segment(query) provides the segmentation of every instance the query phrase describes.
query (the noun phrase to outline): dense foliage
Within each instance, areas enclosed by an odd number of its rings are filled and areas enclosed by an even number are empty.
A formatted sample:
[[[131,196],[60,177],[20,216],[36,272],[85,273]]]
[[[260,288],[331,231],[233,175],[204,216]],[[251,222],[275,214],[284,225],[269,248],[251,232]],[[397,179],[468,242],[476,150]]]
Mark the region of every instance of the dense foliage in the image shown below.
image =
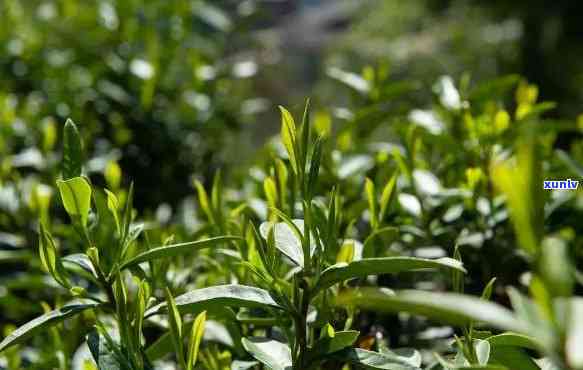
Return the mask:
[[[577,212],[577,192],[544,192],[541,179],[575,175],[580,169],[569,153],[552,149],[558,130],[538,117],[553,104],[536,102],[537,88],[512,76],[472,87],[464,80],[458,89],[449,77],[440,78],[434,87],[438,97],[430,110],[415,109],[405,116],[394,115],[386,126],[380,121],[377,130],[386,130],[392,141],[373,142],[358,120],[377,109],[373,100],[391,83],[375,78],[378,71],[370,70],[365,78],[343,72],[350,87],[367,86],[357,92],[352,119],[332,130],[326,117],[311,118],[308,103],[299,125],[285,108],[281,108],[281,139],[269,145],[264,159],[233,187],[224,185],[218,171],[210,189],[195,181],[198,200],[197,225],[193,230],[144,218],[134,212],[133,186],[101,188],[84,175],[83,144],[77,127],[71,120],[64,124],[61,175],[55,188],[71,222],[62,222],[50,216],[48,190],[34,193],[31,211],[39,217],[39,260],[54,282],[25,275],[7,277],[8,300],[23,300],[12,293],[24,288],[32,299],[31,282],[40,290],[51,289],[52,304],[42,303],[46,313],[10,333],[0,345],[9,367],[89,366],[87,347],[99,368],[154,368],[171,359],[181,368],[252,368],[261,363],[272,369],[336,368],[345,365],[378,369],[453,368],[580,368],[581,299],[573,295],[579,275],[577,271],[576,226],[558,212]],[[51,339],[32,353],[25,343],[40,341],[47,329]],[[513,311],[488,301],[492,297],[502,302],[509,296]],[[433,323],[454,324],[455,340],[443,341],[454,333]],[[507,107],[505,96],[515,89],[515,102]],[[400,313],[396,316],[370,316],[370,312]],[[464,290],[481,294],[481,298],[462,294]],[[428,321],[404,313],[418,314],[432,320]]]
[[[262,369],[285,370],[328,369],[439,369],[583,370],[582,229],[579,222],[583,205],[580,190],[545,190],[544,180],[582,180],[583,144],[572,134],[581,132],[581,122],[552,118],[556,104],[540,100],[538,88],[515,74],[478,82],[463,73],[458,80],[447,76],[419,83],[393,73],[385,62],[363,68],[361,74],[338,68],[328,68],[327,91],[335,95],[334,106],[321,106],[328,96],[277,109],[280,132],[254,152],[251,162],[243,164],[239,130],[253,118],[258,104],[247,79],[258,65],[232,59],[228,45],[241,26],[225,4],[200,1],[122,2],[27,2],[8,0],[0,3],[0,37],[8,51],[0,56],[0,229],[0,369]],[[570,135],[569,146],[559,140]]]

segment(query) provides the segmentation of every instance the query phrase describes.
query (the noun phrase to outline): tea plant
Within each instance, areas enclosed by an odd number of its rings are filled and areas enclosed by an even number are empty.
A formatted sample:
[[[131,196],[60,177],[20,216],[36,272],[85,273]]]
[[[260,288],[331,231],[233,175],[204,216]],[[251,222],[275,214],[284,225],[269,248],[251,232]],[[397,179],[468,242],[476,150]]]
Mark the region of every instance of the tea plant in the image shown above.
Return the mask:
[[[531,267],[531,272],[526,276],[530,299],[513,286],[506,289],[513,311],[509,310],[498,304],[487,302],[492,292],[493,280],[486,288],[481,299],[460,294],[404,291],[387,293],[376,289],[365,289],[344,293],[336,304],[393,312],[405,311],[461,326],[463,335],[455,341],[456,356],[448,359],[438,355],[434,368],[453,369],[469,368],[516,369],[581,369],[583,365],[579,353],[583,332],[581,328],[581,298],[575,294],[576,264],[575,251],[568,246],[568,241],[559,233],[545,235],[544,219],[554,210],[545,205],[545,196],[542,184],[544,170],[542,156],[546,139],[542,127],[538,126],[537,113],[546,106],[533,106],[533,100],[520,101],[520,94],[526,94],[534,87],[519,87],[516,129],[517,144],[512,148],[512,157],[507,153],[497,153],[490,148],[492,157],[487,163],[492,183],[505,198],[507,202],[521,254]],[[493,328],[508,331],[500,333],[474,329],[477,323],[485,324]],[[457,291],[462,291],[461,277],[457,276]],[[533,352],[546,356],[540,360]]]

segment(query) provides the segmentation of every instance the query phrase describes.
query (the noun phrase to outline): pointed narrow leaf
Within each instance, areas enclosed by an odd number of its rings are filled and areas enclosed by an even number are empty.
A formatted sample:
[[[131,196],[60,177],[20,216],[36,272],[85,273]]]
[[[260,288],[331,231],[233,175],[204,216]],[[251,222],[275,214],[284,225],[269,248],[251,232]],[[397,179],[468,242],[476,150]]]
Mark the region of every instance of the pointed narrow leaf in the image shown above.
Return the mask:
[[[374,183],[367,177],[365,180],[365,190],[369,209],[369,213],[371,225],[373,229],[376,229],[378,225],[378,218],[377,207],[376,192]]]
[[[341,263],[332,266],[323,271],[314,289],[316,293],[335,284],[349,279],[371,275],[385,274],[434,268],[449,268],[465,272],[465,270],[460,262],[450,258],[428,259],[409,257],[385,257],[381,258],[368,258],[353,262],[349,264]]]
[[[203,310],[209,311],[214,307],[222,307],[226,306],[239,307],[265,307],[282,308],[268,292],[262,289],[243,285],[232,284],[230,285],[222,285],[199,289],[175,297],[176,306],[181,313],[192,312],[199,312]],[[147,310],[145,317],[166,312],[166,303],[161,303]]]
[[[310,98],[306,99],[305,107],[302,119],[301,131],[302,137],[301,149],[302,153],[302,163],[305,165],[307,162],[309,144],[310,134],[310,104]]]
[[[299,173],[298,163],[297,159],[299,154],[298,151],[298,147],[296,135],[297,130],[296,129],[295,122],[292,115],[288,110],[281,106],[280,107],[282,124],[281,122],[281,136],[282,142],[287,151],[291,166],[295,174],[298,175]]]
[[[401,291],[395,294],[389,294],[379,289],[362,288],[358,291],[351,291],[341,294],[336,301],[336,305],[352,305],[363,308],[389,312],[407,312],[427,317],[432,319],[457,325],[466,325],[473,321],[480,321],[503,330],[511,330],[524,333],[527,329],[525,324],[516,317],[512,312],[500,305],[469,296],[453,293],[440,293],[410,290]]]
[[[308,181],[308,192],[311,196],[315,193],[321,161],[323,140],[321,137],[318,137],[315,143],[311,159],[309,174]]]
[[[399,356],[379,353],[357,348],[350,348],[336,353],[332,357],[338,360],[361,366],[367,369],[403,370],[420,370],[420,368],[411,365],[404,359]]]
[[[188,357],[187,364],[187,369],[190,370],[193,368],[196,363],[199,349],[200,345],[205,329],[206,311],[202,311],[196,318],[192,327],[190,340],[189,345]]]
[[[90,208],[91,194],[91,187],[85,178],[81,177],[75,177],[65,181],[58,180],[57,185],[59,189],[64,206],[67,212],[72,218],[79,217],[83,225],[86,225]]]
[[[100,305],[97,303],[72,303],[47,313],[32,320],[18,328],[7,336],[0,344],[0,352],[13,345],[20,343],[34,335],[39,331],[46,329],[62,321],[87,309],[95,308]]]
[[[208,195],[202,183],[196,180],[194,184],[196,188],[199,202],[200,206],[206,215],[209,222],[214,224],[216,222],[213,209],[211,208],[211,204],[209,200]]]
[[[192,242],[188,242],[175,244],[153,248],[130,259],[122,264],[121,269],[124,269],[140,263],[160,258],[170,258],[189,253],[198,250],[231,241],[242,240],[240,237],[232,236],[221,236]]]
[[[396,188],[395,188],[397,177],[397,173],[395,173],[390,179],[387,183],[383,189],[381,196],[380,202],[379,221],[382,222],[389,210],[391,205],[394,200],[396,192]]]
[[[178,310],[174,299],[171,293],[167,287],[166,290],[166,297],[167,307],[171,307],[169,309],[168,320],[170,325],[170,331],[174,346],[174,349],[178,359],[179,364],[184,368],[185,362],[184,348],[183,345],[182,319]]]
[[[82,172],[82,164],[83,160],[82,155],[82,142],[77,128],[73,121],[68,118],[64,126],[64,132],[62,172],[63,178],[67,180],[72,178],[81,176]]]
[[[252,356],[272,370],[292,370],[292,364],[291,351],[288,345],[268,338],[252,337],[250,338],[243,338],[242,341],[243,346]]]

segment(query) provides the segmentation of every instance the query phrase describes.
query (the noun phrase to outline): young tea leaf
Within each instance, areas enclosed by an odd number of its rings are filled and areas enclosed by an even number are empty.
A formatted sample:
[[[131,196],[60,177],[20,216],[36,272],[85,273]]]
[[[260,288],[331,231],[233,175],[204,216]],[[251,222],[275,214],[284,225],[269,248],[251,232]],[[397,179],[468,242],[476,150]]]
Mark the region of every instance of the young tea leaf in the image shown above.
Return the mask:
[[[92,188],[84,177],[75,177],[65,181],[58,180],[57,183],[65,209],[72,219],[80,218],[81,224],[85,227],[87,223],[90,207]]]
[[[166,289],[166,301],[168,309],[168,318],[170,329],[171,334],[173,341],[175,351],[179,362],[183,368],[186,368],[186,361],[185,357],[183,344],[182,321],[181,316],[171,292],[167,287]]]
[[[281,126],[281,137],[283,144],[286,149],[293,171],[297,175],[299,175],[300,171],[298,160],[299,153],[297,139],[296,135],[297,131],[294,119],[290,112],[286,109],[280,105],[281,117],[282,121]]]
[[[64,134],[62,171],[63,179],[68,180],[76,177],[80,177],[82,173],[82,165],[83,161],[82,150],[82,142],[77,128],[73,121],[68,118],[64,126]]]
[[[189,348],[187,364],[187,370],[192,370],[197,360],[199,348],[204,333],[205,327],[206,315],[206,311],[202,311],[196,318],[192,327],[191,335],[189,344]]]

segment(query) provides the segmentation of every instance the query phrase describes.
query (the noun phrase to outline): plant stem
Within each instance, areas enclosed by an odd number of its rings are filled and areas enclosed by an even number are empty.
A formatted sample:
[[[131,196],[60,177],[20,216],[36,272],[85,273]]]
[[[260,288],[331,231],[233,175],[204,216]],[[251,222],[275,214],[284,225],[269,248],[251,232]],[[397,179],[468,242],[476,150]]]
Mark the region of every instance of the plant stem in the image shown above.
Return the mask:
[[[302,287],[302,292],[300,300],[300,306],[299,315],[295,318],[296,336],[299,351],[296,363],[294,365],[294,370],[302,370],[307,368],[306,357],[308,351],[307,328],[307,320],[309,305],[311,298],[311,294],[308,286]]]

